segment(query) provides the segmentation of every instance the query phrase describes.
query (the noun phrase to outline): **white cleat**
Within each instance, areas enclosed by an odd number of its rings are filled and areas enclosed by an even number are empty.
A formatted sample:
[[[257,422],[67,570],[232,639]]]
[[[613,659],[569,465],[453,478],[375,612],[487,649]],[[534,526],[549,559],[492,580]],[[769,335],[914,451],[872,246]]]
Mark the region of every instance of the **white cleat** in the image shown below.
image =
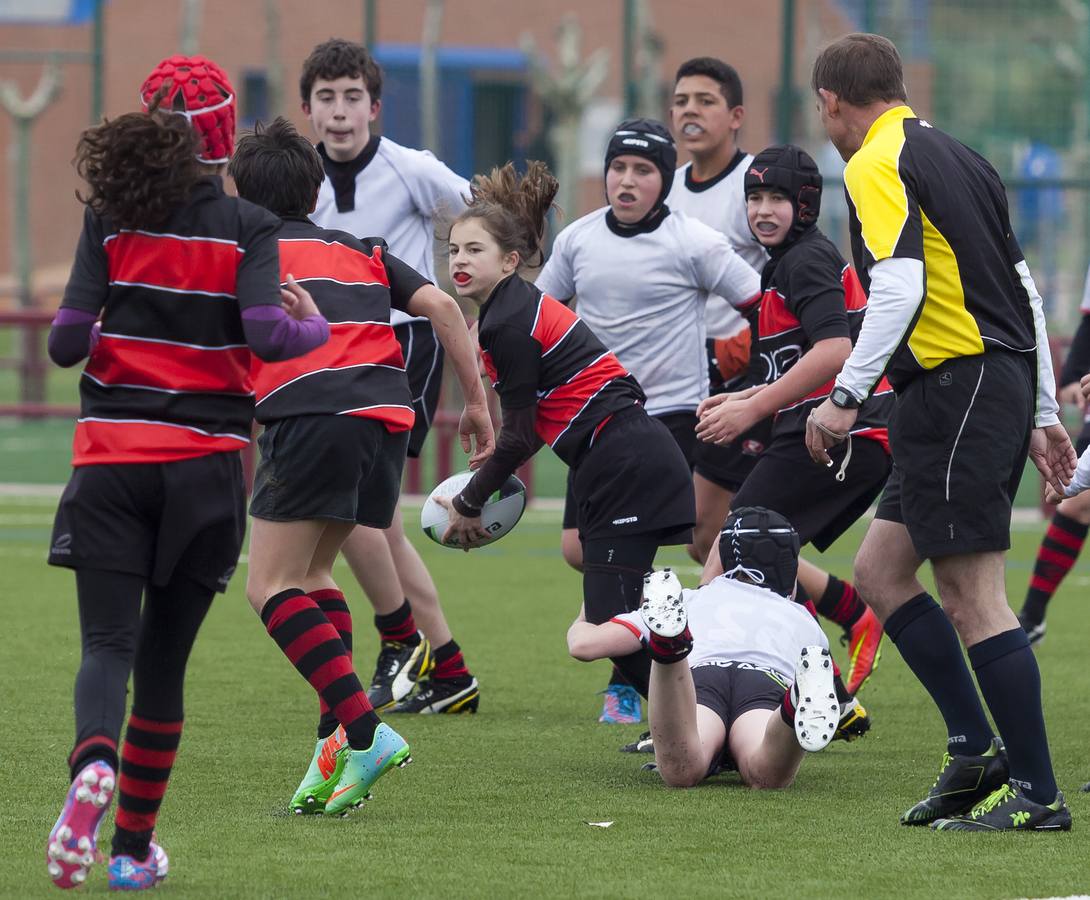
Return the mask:
[[[795,706],[794,725],[797,739],[801,747],[808,752],[814,752],[824,749],[832,739],[836,731],[840,717],[840,704],[837,700],[831,658],[828,650],[816,645],[802,648],[795,670],[795,682],[792,689]]]
[[[687,616],[682,595],[682,587],[680,581],[669,567],[659,571],[652,572],[644,578],[644,599],[639,611],[648,628],[656,635],[666,638],[676,637],[684,632],[687,625]]]

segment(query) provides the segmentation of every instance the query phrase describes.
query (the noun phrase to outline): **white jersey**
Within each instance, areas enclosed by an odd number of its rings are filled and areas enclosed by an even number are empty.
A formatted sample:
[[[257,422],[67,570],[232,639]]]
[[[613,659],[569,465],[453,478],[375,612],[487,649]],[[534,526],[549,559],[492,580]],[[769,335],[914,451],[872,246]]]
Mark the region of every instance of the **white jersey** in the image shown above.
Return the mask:
[[[551,255],[537,279],[538,288],[562,302],[577,296],[578,315],[638,380],[647,397],[646,410],[651,415],[693,411],[709,393],[705,309],[711,295],[714,303],[740,305],[759,294],[760,276],[738,256],[722,234],[683,213],[670,212],[655,229],[622,235],[614,232],[607,221],[607,207],[584,216],[560,232],[555,241]]]
[[[687,658],[690,668],[736,661],[767,668],[781,674],[788,683],[793,682],[796,662],[803,647],[815,645],[828,648],[827,637],[811,614],[802,606],[762,587],[720,576],[699,589],[682,591],[694,648]],[[650,634],[638,611],[614,617],[635,628],[646,644]]]
[[[768,260],[766,251],[751,232],[748,222],[744,189],[744,175],[754,157],[739,150],[732,163],[716,177],[703,182],[695,182],[691,176],[691,162],[676,171],[672,187],[667,199],[667,205],[673,210],[681,211],[722,233],[737,253],[759,274]],[[741,315],[727,304],[709,303],[707,309],[707,331],[711,338],[730,338],[747,326]]]
[[[434,282],[435,278],[434,237],[434,220],[438,217],[455,218],[465,207],[464,197],[469,194],[469,184],[427,151],[406,148],[382,136],[374,156],[356,176],[354,209],[338,212],[332,183],[327,174],[320,188],[316,209],[310,218],[320,226],[344,231],[357,237],[381,237],[386,241],[392,254]],[[396,325],[413,318],[398,310],[391,310],[391,322]]]

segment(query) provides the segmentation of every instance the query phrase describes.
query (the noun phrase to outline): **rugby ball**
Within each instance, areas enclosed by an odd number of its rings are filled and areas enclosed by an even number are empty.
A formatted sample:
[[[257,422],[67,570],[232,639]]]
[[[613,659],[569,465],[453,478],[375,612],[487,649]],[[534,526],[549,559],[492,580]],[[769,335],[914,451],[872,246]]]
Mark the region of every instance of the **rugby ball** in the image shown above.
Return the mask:
[[[518,522],[526,507],[526,488],[518,477],[511,475],[499,490],[489,497],[482,509],[481,518],[483,526],[490,536],[483,546],[494,542],[509,532]],[[459,544],[455,542],[443,544],[442,539],[449,523],[447,510],[435,501],[436,497],[450,498],[460,493],[474,475],[472,471],[464,471],[451,476],[438,485],[429,495],[421,509],[421,526],[426,535],[434,541],[444,546],[459,548]]]

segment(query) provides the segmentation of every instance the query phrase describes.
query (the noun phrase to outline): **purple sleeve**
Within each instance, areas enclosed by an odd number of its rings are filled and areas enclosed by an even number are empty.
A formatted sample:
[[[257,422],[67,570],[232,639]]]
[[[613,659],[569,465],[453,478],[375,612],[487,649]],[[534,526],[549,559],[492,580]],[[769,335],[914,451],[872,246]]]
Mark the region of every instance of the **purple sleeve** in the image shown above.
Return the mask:
[[[329,339],[330,330],[327,320],[321,315],[310,316],[302,320],[297,320],[288,315],[280,306],[266,304],[248,307],[242,310],[241,317],[247,343],[252,351],[263,361],[274,362],[301,356],[322,345]]]
[[[96,326],[97,314],[63,306],[58,311],[48,336],[47,347],[49,355],[54,363],[62,367],[70,367],[80,362],[88,356],[97,342],[98,332]]]

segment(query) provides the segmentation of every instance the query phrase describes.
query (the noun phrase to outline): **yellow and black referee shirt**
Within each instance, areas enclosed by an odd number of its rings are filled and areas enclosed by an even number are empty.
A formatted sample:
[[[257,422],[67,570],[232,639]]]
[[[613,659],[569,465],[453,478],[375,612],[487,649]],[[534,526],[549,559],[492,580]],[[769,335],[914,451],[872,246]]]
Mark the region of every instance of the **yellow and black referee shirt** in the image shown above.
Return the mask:
[[[925,278],[923,299],[886,372],[895,387],[951,358],[977,355],[999,347],[1028,353],[1037,345],[1030,299],[1015,267],[1024,258],[1011,230],[1005,189],[996,171],[984,158],[920,118],[906,105],[887,110],[873,123],[861,147],[848,162],[844,177],[850,213],[850,232],[855,268],[869,294],[869,267],[892,256],[923,261]]]

